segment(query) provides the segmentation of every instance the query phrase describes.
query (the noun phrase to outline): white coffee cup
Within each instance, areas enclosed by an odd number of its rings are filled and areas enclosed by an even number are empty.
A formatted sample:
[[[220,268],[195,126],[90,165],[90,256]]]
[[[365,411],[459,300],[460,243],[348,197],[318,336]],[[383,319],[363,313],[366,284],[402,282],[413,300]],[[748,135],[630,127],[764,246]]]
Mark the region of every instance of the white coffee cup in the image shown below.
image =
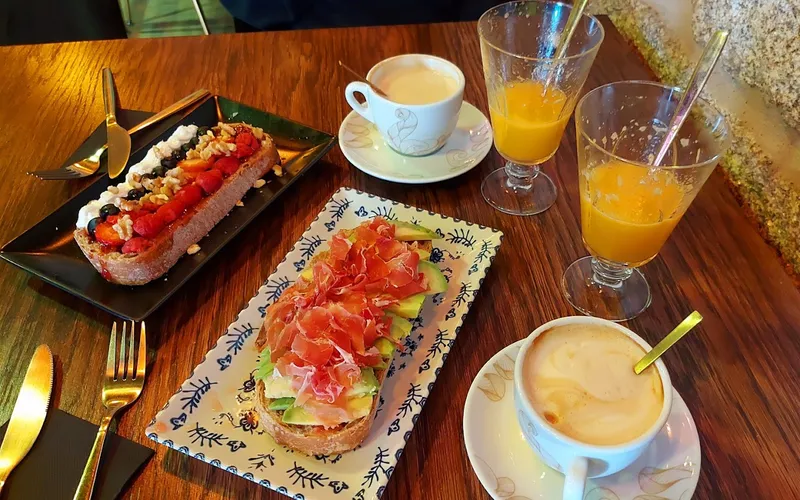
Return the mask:
[[[402,104],[394,102],[377,94],[364,82],[352,82],[347,85],[345,92],[346,100],[353,109],[367,120],[375,124],[388,146],[399,153],[410,156],[423,156],[433,153],[442,147],[455,129],[462,103],[465,81],[462,71],[455,64],[436,56],[420,54],[405,54],[386,59],[373,66],[366,76],[371,83],[379,82],[384,71],[397,70],[398,66],[424,65],[454,79],[457,83],[457,91],[443,100],[425,104]],[[367,102],[363,105],[356,100],[355,93],[362,93]]]
[[[547,330],[564,325],[585,324],[601,325],[619,331],[637,343],[647,352],[651,349],[648,343],[629,329],[612,322],[597,318],[580,316],[557,319],[544,324],[532,332],[521,347],[514,370],[514,401],[519,424],[527,441],[547,465],[566,475],[563,493],[563,500],[583,500],[585,484],[588,477],[601,477],[613,474],[627,467],[643,453],[654,439],[666,422],[671,410],[672,402],[672,388],[669,375],[663,362],[658,359],[654,364],[659,373],[663,391],[663,406],[656,422],[643,434],[631,441],[619,445],[603,446],[586,444],[565,435],[554,428],[535,411],[530,399],[524,390],[524,366],[528,351],[537,337]]]

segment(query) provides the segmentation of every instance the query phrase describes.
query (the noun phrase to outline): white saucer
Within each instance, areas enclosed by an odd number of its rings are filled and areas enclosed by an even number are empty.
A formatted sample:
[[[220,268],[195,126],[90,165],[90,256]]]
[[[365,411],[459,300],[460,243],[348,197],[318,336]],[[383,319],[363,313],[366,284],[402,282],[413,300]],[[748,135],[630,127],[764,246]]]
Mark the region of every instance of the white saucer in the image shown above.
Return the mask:
[[[527,444],[517,423],[513,400],[513,367],[523,341],[519,341],[498,352],[480,371],[471,386],[465,404],[463,429],[466,448],[473,468],[483,486],[494,499],[532,500],[537,499],[553,500],[562,498],[563,475],[545,465]],[[604,478],[590,479],[587,483],[584,500],[688,500],[692,497],[699,478],[701,459],[699,438],[694,421],[685,403],[674,388],[672,411],[665,426],[644,454],[625,470]]]
[[[413,157],[401,155],[393,150],[387,145],[374,125],[352,110],[342,123],[339,132],[339,145],[346,158],[361,171],[378,178],[389,181],[410,184],[421,184],[441,181],[461,175],[474,167],[488,154],[493,142],[493,136],[490,122],[480,110],[465,101],[463,101],[456,128],[450,138],[439,151],[424,157]]]

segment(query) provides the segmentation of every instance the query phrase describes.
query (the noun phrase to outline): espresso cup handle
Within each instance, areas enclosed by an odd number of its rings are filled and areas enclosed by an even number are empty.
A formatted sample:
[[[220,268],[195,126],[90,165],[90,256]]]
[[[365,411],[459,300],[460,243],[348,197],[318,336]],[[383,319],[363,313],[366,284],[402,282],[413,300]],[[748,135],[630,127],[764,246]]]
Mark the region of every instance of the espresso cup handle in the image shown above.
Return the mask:
[[[345,95],[346,99],[351,108],[367,120],[374,123],[373,115],[369,105],[368,105],[372,91],[367,84],[360,82],[351,82],[346,86]],[[367,101],[367,105],[359,103],[355,97],[356,92],[363,94]]]
[[[565,476],[565,480],[563,492],[563,500],[583,500],[588,467],[588,459],[584,457],[575,458]]]

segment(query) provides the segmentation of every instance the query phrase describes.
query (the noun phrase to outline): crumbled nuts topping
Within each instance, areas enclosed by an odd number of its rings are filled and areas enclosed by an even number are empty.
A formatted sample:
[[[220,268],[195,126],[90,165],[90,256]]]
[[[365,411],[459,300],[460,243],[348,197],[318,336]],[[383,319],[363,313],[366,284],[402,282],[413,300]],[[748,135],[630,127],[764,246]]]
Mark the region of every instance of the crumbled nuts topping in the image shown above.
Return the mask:
[[[135,211],[139,209],[140,205],[139,200],[129,200],[123,199],[119,201],[119,208],[123,211]]]
[[[236,206],[239,207],[244,207],[244,203],[240,200],[236,202]]]
[[[130,216],[126,214],[117,221],[112,227],[116,231],[120,238],[126,241],[130,240],[133,236],[133,221]]]
[[[199,152],[199,154],[202,159],[206,160],[216,155],[222,155],[229,156],[231,152],[236,151],[236,145],[231,142],[227,142],[223,140],[217,140],[207,143]]]
[[[263,187],[266,183],[267,182],[263,179],[259,179],[254,183],[253,187],[255,188],[259,188]]]
[[[189,255],[193,255],[197,253],[201,250],[201,247],[197,244],[192,244],[187,250],[187,254]]]
[[[221,130],[231,136],[234,136],[236,133],[234,127],[229,124],[220,122],[218,125]]]

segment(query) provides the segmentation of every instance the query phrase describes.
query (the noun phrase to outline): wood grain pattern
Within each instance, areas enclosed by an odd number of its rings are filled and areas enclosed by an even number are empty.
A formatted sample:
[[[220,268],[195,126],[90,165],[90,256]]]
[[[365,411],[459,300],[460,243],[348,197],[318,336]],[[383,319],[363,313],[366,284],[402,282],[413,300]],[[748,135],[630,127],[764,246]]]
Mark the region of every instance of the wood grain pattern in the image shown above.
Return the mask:
[[[437,212],[501,229],[507,237],[430,397],[388,487],[386,498],[488,498],[470,467],[461,435],[463,405],[472,377],[497,350],[525,336],[544,321],[574,313],[561,294],[559,281],[564,268],[584,253],[580,235],[574,125],[571,121],[556,157],[544,166],[561,192],[554,208],[530,219],[507,216],[486,206],[479,193],[480,179],[502,163],[495,151],[476,169],[459,178],[429,186],[400,186],[365,176],[348,164],[337,147],[312,174],[303,178],[237,238],[197,276],[148,321],[153,358],[144,395],[120,420],[118,433],[155,448],[142,432],[147,423],[194,367],[339,186],[350,186]],[[81,188],[81,183],[41,182],[23,174],[28,169],[52,167],[74,150],[103,116],[99,74],[103,65],[112,67],[123,106],[156,111],[200,87],[334,133],[349,109],[342,94],[349,77],[336,66],[339,58],[363,73],[381,58],[408,52],[432,53],[453,60],[467,76],[465,99],[488,112],[475,23],[448,24],[228,35],[200,38],[147,39],[0,48],[0,152],[0,221],[0,242],[5,243],[40,219]],[[629,326],[654,343],[694,308],[702,312],[706,321],[665,356],[674,384],[692,410],[701,434],[703,466],[696,498],[798,498],[800,461],[800,297],[774,252],[748,223],[719,172],[712,176],[657,259],[643,268],[653,288],[653,306]],[[54,405],[94,423],[101,419],[100,384],[111,317],[5,264],[0,266],[0,330],[0,421],[8,419],[28,360],[39,343],[49,343],[58,361]],[[233,475],[159,446],[156,456],[125,494],[126,498],[281,498],[276,494]],[[651,72],[608,22],[607,36],[584,88],[622,79],[653,79]]]

